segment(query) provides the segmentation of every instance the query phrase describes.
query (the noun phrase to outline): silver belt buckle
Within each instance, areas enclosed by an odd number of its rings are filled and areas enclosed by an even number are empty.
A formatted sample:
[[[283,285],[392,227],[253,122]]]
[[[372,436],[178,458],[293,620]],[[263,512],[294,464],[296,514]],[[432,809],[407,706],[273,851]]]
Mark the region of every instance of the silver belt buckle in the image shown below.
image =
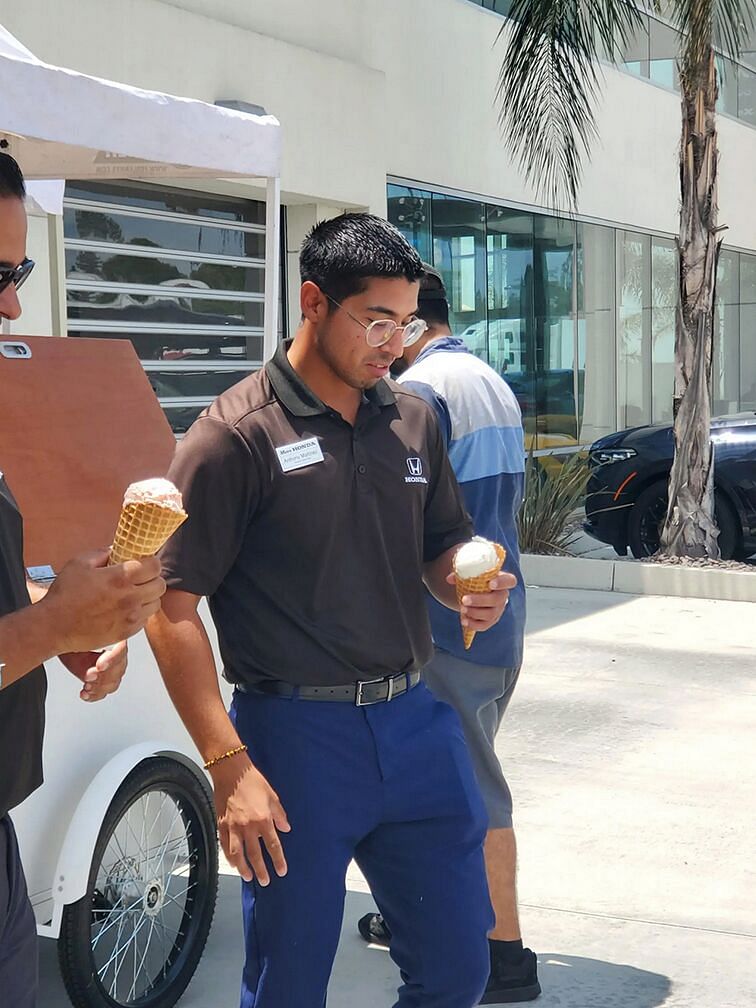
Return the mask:
[[[386,678],[382,677],[373,680],[363,681],[359,681],[357,684],[355,699],[355,704],[357,707],[373,705],[374,704],[391,700],[393,693],[393,677],[389,679],[387,684],[388,690],[386,701],[381,699],[377,700],[363,700],[362,695],[364,686],[377,684],[386,683]]]

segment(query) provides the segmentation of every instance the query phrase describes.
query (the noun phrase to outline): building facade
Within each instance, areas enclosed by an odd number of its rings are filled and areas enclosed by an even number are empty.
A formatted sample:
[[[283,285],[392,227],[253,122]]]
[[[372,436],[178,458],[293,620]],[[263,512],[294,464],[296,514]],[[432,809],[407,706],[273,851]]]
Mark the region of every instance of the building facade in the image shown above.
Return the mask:
[[[302,238],[315,221],[345,209],[366,208],[389,217],[446,278],[456,332],[510,381],[539,449],[583,444],[620,427],[671,419],[676,273],[679,111],[674,70],[677,41],[668,25],[649,14],[619,68],[607,66],[599,122],[600,138],[586,169],[576,218],[543,206],[515,170],[499,132],[494,96],[509,8],[508,0],[275,0],[59,0],[54,6],[38,0],[19,5],[0,0],[0,21],[41,59],[104,77],[210,101],[241,101],[263,107],[281,120],[284,133],[282,192],[285,237],[280,334],[292,332],[299,317],[297,255]],[[262,363],[264,202],[256,182],[217,183],[200,193],[177,184],[70,182],[67,186],[64,218],[33,219],[29,252],[40,264],[25,289],[25,316],[16,332],[131,339],[177,434],[219,392]],[[712,407],[717,414],[756,409],[756,46],[749,44],[739,65],[721,60],[720,220],[727,228],[719,269]]]

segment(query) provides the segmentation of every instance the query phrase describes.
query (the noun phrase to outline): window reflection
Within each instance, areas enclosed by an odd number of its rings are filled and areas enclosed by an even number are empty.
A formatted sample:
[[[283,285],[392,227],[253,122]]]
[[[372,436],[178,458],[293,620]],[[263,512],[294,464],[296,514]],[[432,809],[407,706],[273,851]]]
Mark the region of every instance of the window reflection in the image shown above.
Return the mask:
[[[193,252],[216,256],[248,257],[260,259],[264,257],[264,235],[255,233],[208,225],[196,224],[189,219],[185,222],[154,218],[143,218],[113,213],[67,207],[64,211],[64,229],[67,238],[90,242],[103,242],[155,249],[164,249]]]
[[[432,246],[432,202],[431,193],[420,189],[409,189],[405,187],[389,184],[387,192],[388,217],[408,240],[417,250],[424,262],[431,262],[433,257]]]
[[[616,426],[615,391],[616,379],[615,345],[616,271],[615,232],[612,228],[580,223],[577,227],[577,296],[578,419],[579,428],[578,441],[582,444],[590,443],[605,434],[612,433]]]
[[[756,411],[756,255],[740,254],[740,324],[742,337],[740,341],[740,409],[745,410]]]
[[[489,362],[514,385],[534,387],[534,332],[530,321],[533,315],[533,219],[531,214],[518,213],[501,207],[489,207],[487,214],[488,355]],[[524,416],[535,416],[535,394],[529,397],[522,391],[519,397]]]
[[[66,186],[64,222],[68,328],[71,336],[129,339],[146,366],[158,396],[165,401],[193,399],[205,404],[260,364],[263,352],[265,204],[139,183],[72,183]],[[185,402],[165,410],[175,429],[180,433],[195,407]],[[165,370],[154,370],[154,361],[165,365]]]
[[[651,278],[652,282],[651,299],[652,309],[652,422],[657,423],[667,423],[673,420],[674,366],[675,327],[678,279],[678,258],[675,244],[672,240],[653,237],[652,242]]]
[[[145,257],[133,252],[107,253],[83,250],[79,251],[69,248],[66,252],[66,275],[68,280],[83,282],[87,280],[108,283],[151,285],[180,281],[199,284],[206,289],[256,293],[262,294],[264,290],[264,271],[259,268],[242,264],[234,265],[209,261],[170,258],[161,255],[157,257]]]
[[[161,186],[127,182],[99,182],[93,181],[69,181],[66,186],[66,198],[71,199],[81,199],[100,202],[135,209],[209,218],[222,222],[265,225],[265,204],[261,202],[234,200],[188,189],[171,189]]]
[[[486,359],[488,354],[485,206],[478,202],[434,193],[432,198],[433,212],[433,263],[443,277],[450,303],[450,321],[454,332],[460,333],[473,353]]]
[[[544,449],[588,443],[619,428],[672,421],[677,288],[679,275],[676,246],[672,239],[557,218],[391,184],[388,215],[397,224],[396,215],[407,208],[400,197],[421,192],[430,212],[411,241],[433,252],[430,261],[443,275],[451,299],[451,330],[507,380],[521,406],[528,446]],[[756,408],[756,329],[756,257],[724,250],[721,257],[713,390],[715,412],[728,412],[738,407]]]
[[[75,322],[69,326],[69,336],[93,338],[126,339],[132,343],[140,359],[147,363],[155,361],[174,362],[197,361],[228,362],[248,362],[257,365],[262,364],[263,342],[262,334],[209,335],[203,332],[175,334],[169,332],[141,333],[126,325],[123,331],[92,328],[78,329]]]
[[[712,389],[713,409],[715,414],[727,414],[737,412],[740,398],[739,378],[740,342],[741,323],[740,316],[740,257],[737,253],[722,251],[719,258],[717,273],[717,298],[714,321],[714,352],[712,366]]]
[[[618,387],[620,426],[629,427],[651,422],[651,309],[650,236],[620,231],[618,248],[620,297],[618,328]]]
[[[158,398],[194,398],[204,399],[208,397],[214,398],[249,375],[249,371],[212,371],[208,370],[186,371],[170,371],[164,372],[148,370],[148,378]]]

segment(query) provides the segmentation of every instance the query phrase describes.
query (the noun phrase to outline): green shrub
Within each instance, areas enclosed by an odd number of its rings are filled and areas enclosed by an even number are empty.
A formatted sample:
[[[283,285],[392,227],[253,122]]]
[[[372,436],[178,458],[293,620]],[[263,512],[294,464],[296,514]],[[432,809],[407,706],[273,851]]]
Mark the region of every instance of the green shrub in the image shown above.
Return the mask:
[[[589,471],[585,457],[578,454],[569,456],[560,464],[556,464],[557,456],[549,456],[550,464],[543,465],[543,456],[535,457],[531,448],[526,462],[525,483],[525,496],[518,518],[518,531],[521,552],[543,554],[568,554],[570,546],[579,535],[576,525],[576,513],[584,504]]]

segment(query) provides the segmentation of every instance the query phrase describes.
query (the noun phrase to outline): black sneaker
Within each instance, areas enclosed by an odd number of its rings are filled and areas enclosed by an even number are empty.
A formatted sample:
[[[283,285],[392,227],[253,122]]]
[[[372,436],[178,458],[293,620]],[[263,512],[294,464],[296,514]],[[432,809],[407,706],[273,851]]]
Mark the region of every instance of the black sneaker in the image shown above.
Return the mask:
[[[541,989],[537,975],[537,961],[535,953],[526,947],[521,958],[517,963],[503,963],[500,958],[492,956],[491,974],[485,991],[479,1005],[493,1005],[517,1003],[534,1000],[540,995]]]
[[[369,913],[362,917],[358,923],[358,929],[361,936],[366,942],[379,945],[386,948],[390,947],[391,937],[391,932],[385,921],[379,913]]]

